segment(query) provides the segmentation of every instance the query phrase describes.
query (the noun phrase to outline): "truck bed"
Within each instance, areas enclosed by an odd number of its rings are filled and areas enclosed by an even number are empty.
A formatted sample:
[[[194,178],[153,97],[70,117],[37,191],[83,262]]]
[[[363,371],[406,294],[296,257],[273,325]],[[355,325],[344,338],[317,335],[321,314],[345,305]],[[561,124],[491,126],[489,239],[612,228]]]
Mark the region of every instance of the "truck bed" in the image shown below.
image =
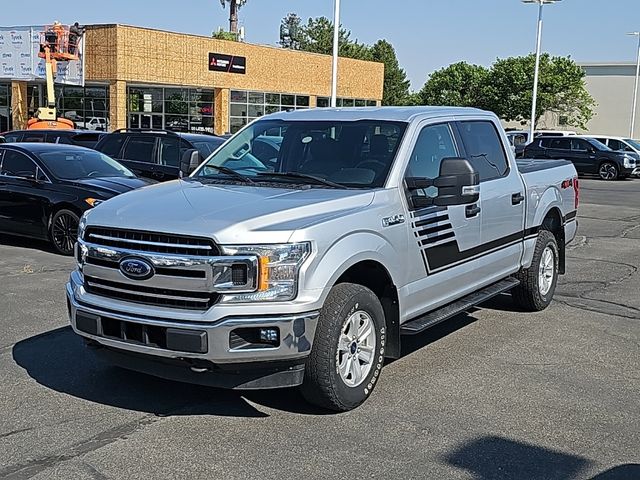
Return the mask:
[[[516,162],[517,162],[518,170],[523,174],[535,172],[554,168],[571,164],[569,161],[563,160],[539,159],[517,159]]]

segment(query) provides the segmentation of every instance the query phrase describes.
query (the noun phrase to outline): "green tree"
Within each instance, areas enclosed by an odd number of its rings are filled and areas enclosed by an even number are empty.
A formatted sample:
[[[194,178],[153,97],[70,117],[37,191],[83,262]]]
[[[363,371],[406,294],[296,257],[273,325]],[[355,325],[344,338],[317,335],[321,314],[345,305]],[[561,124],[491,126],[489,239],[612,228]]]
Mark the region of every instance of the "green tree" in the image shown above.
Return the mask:
[[[301,28],[300,37],[300,50],[311,52],[331,55],[333,50],[333,24],[327,17],[309,18],[306,25]],[[344,57],[367,60],[371,60],[371,52],[368,46],[350,38],[351,32],[341,27],[339,30],[339,56]]]
[[[282,19],[280,29],[280,39],[279,43],[282,48],[297,50],[300,50],[301,38],[303,31],[302,19],[296,13],[290,13]]]
[[[569,57],[553,57],[544,53],[540,60],[540,69],[536,115],[536,121],[548,111],[564,118],[567,125],[586,129],[586,124],[594,115],[595,102],[587,90],[584,78],[586,73]],[[507,121],[519,121],[523,123],[530,119],[535,61],[535,56],[532,54],[527,56],[498,59],[493,65],[487,80],[486,92],[495,113]]]
[[[221,30],[212,33],[212,38],[221,40],[234,41],[238,41],[239,37],[238,33],[234,33],[225,31],[221,29]]]
[[[489,70],[484,67],[463,62],[458,62],[435,72],[429,77],[422,89],[418,94],[420,103],[424,105],[440,105],[489,108],[485,92]]]
[[[407,78],[406,72],[400,67],[394,47],[387,40],[380,40],[371,47],[370,51],[372,60],[378,62],[383,63],[385,68],[384,73],[384,85],[382,105],[406,105],[411,103],[409,88],[411,83]]]

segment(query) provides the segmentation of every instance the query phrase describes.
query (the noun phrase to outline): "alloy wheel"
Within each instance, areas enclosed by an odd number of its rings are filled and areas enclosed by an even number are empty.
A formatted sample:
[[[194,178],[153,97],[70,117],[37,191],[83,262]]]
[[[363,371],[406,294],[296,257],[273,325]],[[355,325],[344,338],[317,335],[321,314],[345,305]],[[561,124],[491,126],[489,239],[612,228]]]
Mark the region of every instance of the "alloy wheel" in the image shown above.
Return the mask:
[[[73,251],[74,245],[77,239],[78,221],[74,216],[66,213],[62,213],[57,215],[52,226],[52,240],[56,248],[61,252],[67,254],[71,254]]]
[[[350,387],[355,387],[361,384],[368,376],[374,362],[376,343],[375,325],[370,315],[366,311],[358,310],[349,316],[343,325],[338,343],[337,360],[339,374],[344,383]]]
[[[547,246],[542,253],[539,266],[539,277],[538,281],[539,291],[542,296],[546,296],[552,287],[555,275],[556,265],[555,255],[553,249],[549,246]]]

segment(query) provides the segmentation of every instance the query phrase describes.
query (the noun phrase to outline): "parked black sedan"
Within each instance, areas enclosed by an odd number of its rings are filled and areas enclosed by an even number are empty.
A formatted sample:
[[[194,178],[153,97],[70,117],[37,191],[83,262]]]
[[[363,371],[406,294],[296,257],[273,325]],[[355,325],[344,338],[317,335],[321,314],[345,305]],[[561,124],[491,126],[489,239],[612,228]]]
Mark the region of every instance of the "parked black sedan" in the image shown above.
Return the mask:
[[[0,232],[48,240],[59,253],[71,256],[77,235],[79,219],[83,212],[116,195],[147,185],[152,182],[136,177],[131,171],[108,156],[87,148],[68,145],[37,143],[6,143],[0,145]]]

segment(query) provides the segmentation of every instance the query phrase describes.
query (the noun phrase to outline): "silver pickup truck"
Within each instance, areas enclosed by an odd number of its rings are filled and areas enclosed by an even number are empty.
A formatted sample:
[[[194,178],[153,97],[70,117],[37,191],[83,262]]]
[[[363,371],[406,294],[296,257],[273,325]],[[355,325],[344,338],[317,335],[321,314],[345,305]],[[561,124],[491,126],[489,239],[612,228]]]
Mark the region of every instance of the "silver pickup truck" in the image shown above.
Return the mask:
[[[76,250],[77,266],[66,287],[71,325],[93,350],[119,366],[171,379],[228,388],[253,389],[300,386],[306,400],[338,412],[356,407],[372,393],[386,358],[400,357],[402,336],[415,334],[503,292],[510,292],[519,310],[538,311],[548,307],[565,266],[565,245],[576,236],[579,180],[571,162],[526,160],[516,163],[498,118],[493,113],[467,108],[421,107],[411,108],[316,109],[267,115],[243,128],[198,167],[196,151],[184,151],[182,168],[193,172],[176,181],[151,186],[116,197],[91,210],[81,219]]]

